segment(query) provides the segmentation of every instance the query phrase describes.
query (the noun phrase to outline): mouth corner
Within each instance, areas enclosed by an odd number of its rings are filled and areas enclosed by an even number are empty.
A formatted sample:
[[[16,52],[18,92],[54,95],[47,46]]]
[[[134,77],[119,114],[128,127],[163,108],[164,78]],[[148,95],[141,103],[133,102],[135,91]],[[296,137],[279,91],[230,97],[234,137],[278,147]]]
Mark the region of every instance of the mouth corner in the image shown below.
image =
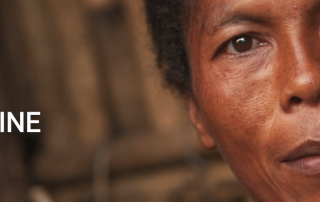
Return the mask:
[[[283,165],[285,165],[289,167],[293,170],[310,175],[316,174],[320,174],[320,141],[308,140],[299,145],[289,152],[288,153],[280,162]]]

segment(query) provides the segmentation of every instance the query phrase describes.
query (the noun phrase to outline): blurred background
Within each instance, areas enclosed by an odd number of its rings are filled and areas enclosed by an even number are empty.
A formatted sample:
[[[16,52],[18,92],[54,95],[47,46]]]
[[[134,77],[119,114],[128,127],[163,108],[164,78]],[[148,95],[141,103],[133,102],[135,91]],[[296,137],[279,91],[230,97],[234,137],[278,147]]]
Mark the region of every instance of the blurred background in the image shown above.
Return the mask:
[[[142,0],[0,0],[0,110],[6,112],[11,110],[18,118],[20,111],[41,111],[40,122],[41,133],[18,133],[17,129],[10,133],[0,133],[0,202],[199,202],[249,202],[248,195],[216,151],[207,151],[202,148],[188,119],[186,108],[181,100],[174,98],[169,91],[162,88],[158,72],[155,66],[150,39],[148,35],[144,17]]]

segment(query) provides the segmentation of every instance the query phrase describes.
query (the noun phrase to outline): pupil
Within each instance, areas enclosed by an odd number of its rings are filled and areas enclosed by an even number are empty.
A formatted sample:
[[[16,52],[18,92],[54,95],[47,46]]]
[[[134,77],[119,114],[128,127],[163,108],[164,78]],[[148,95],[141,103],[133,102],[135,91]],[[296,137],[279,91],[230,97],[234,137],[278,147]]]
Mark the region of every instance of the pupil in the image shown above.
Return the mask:
[[[245,52],[250,50],[252,48],[253,42],[252,37],[246,36],[244,36],[233,40],[233,46],[236,51],[242,53],[240,52]]]

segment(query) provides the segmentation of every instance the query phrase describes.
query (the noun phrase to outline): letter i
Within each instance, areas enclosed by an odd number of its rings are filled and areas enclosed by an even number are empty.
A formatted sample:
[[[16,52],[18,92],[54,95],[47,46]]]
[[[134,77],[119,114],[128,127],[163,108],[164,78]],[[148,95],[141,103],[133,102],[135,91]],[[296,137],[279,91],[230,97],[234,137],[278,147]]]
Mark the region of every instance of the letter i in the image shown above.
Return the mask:
[[[0,116],[1,120],[1,131],[3,134],[4,130],[4,112],[1,112],[1,116],[0,114],[1,118]]]

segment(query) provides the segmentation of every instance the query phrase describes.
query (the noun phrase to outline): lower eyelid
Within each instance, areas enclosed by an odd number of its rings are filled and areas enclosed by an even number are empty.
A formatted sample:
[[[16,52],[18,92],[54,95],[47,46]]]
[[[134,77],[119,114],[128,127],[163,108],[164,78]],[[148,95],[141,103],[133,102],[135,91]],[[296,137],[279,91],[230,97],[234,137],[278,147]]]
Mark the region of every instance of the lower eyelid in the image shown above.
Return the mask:
[[[264,42],[261,42],[261,46],[259,43],[258,47],[255,48],[249,51],[239,54],[224,54],[224,57],[231,60],[236,60],[247,59],[249,57],[254,56],[258,54],[260,54],[258,53],[262,51],[259,49],[265,48],[263,47],[268,46],[268,43]]]

